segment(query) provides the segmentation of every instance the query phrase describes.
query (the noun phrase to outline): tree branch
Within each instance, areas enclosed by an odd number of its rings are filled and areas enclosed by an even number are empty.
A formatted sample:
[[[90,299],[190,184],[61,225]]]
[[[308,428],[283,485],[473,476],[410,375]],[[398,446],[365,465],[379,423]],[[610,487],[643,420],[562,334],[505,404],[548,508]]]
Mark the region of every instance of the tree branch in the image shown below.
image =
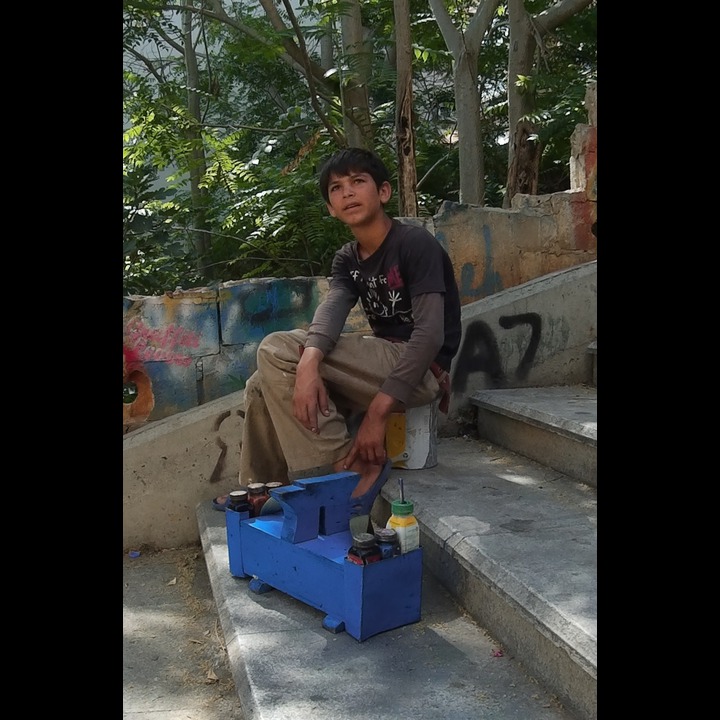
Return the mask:
[[[148,71],[154,76],[159,83],[164,83],[164,80],[157,70],[155,68],[151,61],[143,55],[138,52],[131,47],[127,47],[126,50],[147,67]]]
[[[557,3],[533,18],[539,29],[542,36],[553,30],[568,19],[581,11],[591,4],[594,0],[560,0]]]
[[[189,11],[200,14],[225,24],[235,29],[266,47],[271,48],[276,47],[254,29],[231,18],[225,10],[221,0],[205,0],[214,9],[212,10],[185,5],[165,4],[162,9],[181,11]],[[280,59],[295,71],[306,75],[308,68],[304,65],[302,53],[295,43],[287,37],[288,30],[271,1],[267,0],[260,0],[267,17],[274,29],[281,34],[281,41],[286,52],[280,55]],[[309,67],[315,81],[322,84],[327,82],[324,76],[324,70],[320,65],[310,60]]]
[[[185,51],[184,46],[171,38],[161,27],[157,27],[156,29],[159,35],[174,49],[181,55],[184,55]]]
[[[292,8],[288,0],[282,0],[296,34],[302,56],[305,69],[305,75],[310,94],[310,100],[311,104],[321,121],[333,138],[337,145],[341,147],[345,144],[344,140],[334,128],[321,108],[317,98],[312,71],[310,65],[310,61],[302,33]]]
[[[483,0],[481,5],[473,17],[469,24],[465,34],[466,40],[474,51],[479,52],[480,46],[492,22],[496,10],[500,0]]]

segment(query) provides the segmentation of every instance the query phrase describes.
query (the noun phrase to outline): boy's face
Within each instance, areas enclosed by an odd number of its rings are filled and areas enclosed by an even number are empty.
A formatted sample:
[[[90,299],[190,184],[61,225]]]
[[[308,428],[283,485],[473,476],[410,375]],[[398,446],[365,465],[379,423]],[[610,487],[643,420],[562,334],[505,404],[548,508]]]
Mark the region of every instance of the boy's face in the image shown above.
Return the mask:
[[[385,181],[378,189],[371,175],[365,172],[359,172],[351,171],[349,175],[341,176],[331,174],[328,185],[328,194],[329,200],[327,207],[330,214],[351,227],[374,221],[379,215],[384,213],[384,206],[391,196],[391,185]]]

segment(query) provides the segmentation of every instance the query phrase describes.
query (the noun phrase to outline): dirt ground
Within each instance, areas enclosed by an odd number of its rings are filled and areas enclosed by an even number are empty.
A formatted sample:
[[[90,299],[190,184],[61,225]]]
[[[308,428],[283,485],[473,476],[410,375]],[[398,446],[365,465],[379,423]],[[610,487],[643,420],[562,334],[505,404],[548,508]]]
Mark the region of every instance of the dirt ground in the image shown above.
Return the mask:
[[[165,720],[245,720],[229,665],[225,643],[202,551],[199,546],[160,551],[139,550],[139,557],[123,556],[123,720],[143,720],[161,717]]]

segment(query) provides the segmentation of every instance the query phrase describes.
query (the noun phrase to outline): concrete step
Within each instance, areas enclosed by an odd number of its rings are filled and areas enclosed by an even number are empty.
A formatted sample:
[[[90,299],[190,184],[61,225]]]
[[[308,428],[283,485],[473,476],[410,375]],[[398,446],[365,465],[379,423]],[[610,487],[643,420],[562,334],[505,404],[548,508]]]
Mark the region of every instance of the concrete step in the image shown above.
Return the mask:
[[[597,340],[590,343],[587,349],[588,354],[591,356],[592,370],[592,385],[596,387],[597,385]]]
[[[536,387],[480,390],[470,397],[470,403],[477,408],[477,425],[479,437],[518,453],[587,484],[597,487],[597,388],[585,385]]]
[[[257,720],[361,720],[396,720],[399,714],[421,720],[595,720],[597,695],[596,604],[596,501],[594,488],[488,442],[459,438],[439,438],[437,467],[423,470],[393,470],[373,510],[373,521],[382,525],[389,515],[389,503],[399,496],[399,477],[403,479],[405,497],[414,501],[423,550],[422,618],[419,622],[382,633],[359,643],[345,633],[333,634],[321,627],[324,614],[277,590],[260,596],[249,589],[249,580],[230,576],[223,514],[202,503],[196,508],[199,530],[237,687],[246,713]]]

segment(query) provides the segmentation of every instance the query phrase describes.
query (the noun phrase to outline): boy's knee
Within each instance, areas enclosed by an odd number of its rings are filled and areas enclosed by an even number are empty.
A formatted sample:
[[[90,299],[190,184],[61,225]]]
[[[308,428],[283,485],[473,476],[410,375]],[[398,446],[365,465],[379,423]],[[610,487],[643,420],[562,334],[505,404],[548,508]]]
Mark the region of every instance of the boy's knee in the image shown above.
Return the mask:
[[[275,331],[265,336],[259,343],[256,356],[258,368],[269,365],[282,365],[288,362],[295,362],[299,361],[300,355],[300,347],[301,341],[295,332],[291,331]]]
[[[261,357],[275,356],[277,353],[278,348],[284,344],[282,339],[285,333],[281,331],[278,331],[267,334],[259,343],[257,351],[258,363]]]

